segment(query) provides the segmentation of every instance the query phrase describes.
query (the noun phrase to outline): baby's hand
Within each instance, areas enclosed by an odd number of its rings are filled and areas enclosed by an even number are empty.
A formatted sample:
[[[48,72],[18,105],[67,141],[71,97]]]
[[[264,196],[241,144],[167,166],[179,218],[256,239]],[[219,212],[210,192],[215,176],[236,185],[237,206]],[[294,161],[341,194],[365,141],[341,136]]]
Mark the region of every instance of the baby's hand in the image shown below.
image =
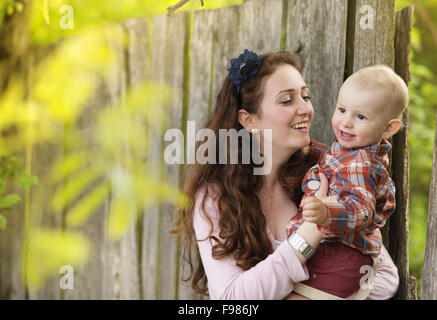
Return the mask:
[[[329,223],[329,214],[328,209],[324,202],[317,198],[311,197],[303,199],[300,205],[302,209],[302,215],[305,221],[317,224],[326,227]]]

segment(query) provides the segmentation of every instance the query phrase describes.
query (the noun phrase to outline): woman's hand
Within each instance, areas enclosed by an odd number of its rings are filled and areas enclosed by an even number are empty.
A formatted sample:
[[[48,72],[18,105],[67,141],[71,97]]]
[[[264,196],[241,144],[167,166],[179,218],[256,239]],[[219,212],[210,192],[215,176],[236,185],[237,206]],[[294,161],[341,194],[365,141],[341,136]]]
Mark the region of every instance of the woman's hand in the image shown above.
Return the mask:
[[[309,243],[311,247],[316,248],[319,244],[322,237],[320,232],[316,224],[305,220],[296,232]],[[327,197],[329,185],[328,181],[325,175],[319,173],[321,180],[321,182],[318,194],[317,199],[324,201],[330,197]],[[295,249],[293,248],[295,251],[300,262],[303,264],[305,263],[307,259]]]

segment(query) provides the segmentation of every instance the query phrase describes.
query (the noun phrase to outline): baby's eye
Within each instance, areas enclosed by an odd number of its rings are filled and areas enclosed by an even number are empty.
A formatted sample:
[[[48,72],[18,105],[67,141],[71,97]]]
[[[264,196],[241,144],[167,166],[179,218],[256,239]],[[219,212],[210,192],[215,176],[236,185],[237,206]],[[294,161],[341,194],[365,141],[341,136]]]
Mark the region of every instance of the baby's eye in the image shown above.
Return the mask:
[[[364,115],[360,114],[358,114],[357,117],[361,120],[367,119]]]
[[[339,112],[344,113],[345,113],[346,110],[344,108],[340,107],[338,108]]]

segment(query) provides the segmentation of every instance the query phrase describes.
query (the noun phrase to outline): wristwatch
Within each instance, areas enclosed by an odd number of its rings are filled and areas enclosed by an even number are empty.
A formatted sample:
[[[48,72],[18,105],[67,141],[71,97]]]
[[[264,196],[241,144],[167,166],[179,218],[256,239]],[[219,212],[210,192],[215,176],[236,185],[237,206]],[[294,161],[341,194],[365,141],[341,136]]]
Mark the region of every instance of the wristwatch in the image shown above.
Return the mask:
[[[293,247],[301,254],[306,258],[308,259],[309,258],[314,254],[315,250],[316,249],[312,248],[310,244],[296,232],[293,233],[293,234],[288,237],[288,241],[292,247]]]

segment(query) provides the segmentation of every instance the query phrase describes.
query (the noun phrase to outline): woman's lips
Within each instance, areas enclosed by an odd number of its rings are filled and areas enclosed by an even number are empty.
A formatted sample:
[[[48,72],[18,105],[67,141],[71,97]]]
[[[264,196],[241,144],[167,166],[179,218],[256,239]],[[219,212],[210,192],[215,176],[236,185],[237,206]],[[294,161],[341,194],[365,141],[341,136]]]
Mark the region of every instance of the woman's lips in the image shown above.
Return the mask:
[[[292,129],[302,133],[306,133],[309,132],[309,127],[304,127],[302,128],[292,128]]]
[[[299,123],[298,123],[292,126],[292,130],[293,129],[302,133],[306,133],[309,132],[309,126],[310,128],[309,121],[304,121]]]
[[[339,137],[340,135],[341,139],[346,140],[352,140],[355,136],[356,135],[352,135],[340,130],[339,131]]]

